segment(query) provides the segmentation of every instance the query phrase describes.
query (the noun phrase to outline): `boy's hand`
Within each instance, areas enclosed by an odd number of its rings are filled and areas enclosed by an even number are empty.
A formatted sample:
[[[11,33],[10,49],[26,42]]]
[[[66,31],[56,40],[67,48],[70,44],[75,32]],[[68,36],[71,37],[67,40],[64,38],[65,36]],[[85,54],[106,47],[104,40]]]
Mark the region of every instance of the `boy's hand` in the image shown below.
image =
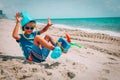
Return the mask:
[[[16,13],[15,17],[17,21],[17,22],[21,22],[22,18],[20,15],[19,11],[18,13]]]
[[[47,25],[48,27],[53,25],[51,22],[50,18],[48,18],[48,24]]]
[[[42,29],[40,31],[41,34],[47,31],[49,27],[53,25],[50,20],[50,18],[48,18],[48,22],[46,26]]]

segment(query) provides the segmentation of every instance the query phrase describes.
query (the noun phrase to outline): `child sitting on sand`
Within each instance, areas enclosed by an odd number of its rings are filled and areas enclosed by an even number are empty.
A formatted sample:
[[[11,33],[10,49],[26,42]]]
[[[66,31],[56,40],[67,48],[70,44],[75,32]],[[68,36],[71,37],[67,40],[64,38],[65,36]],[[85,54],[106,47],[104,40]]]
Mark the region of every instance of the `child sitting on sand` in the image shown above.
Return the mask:
[[[36,32],[37,31],[33,31],[34,29],[35,27],[36,29],[36,21],[31,19],[26,12],[24,12],[18,13],[20,12],[16,13],[15,17],[16,19],[16,24],[12,35],[15,40],[16,38],[16,40],[20,45],[21,46],[24,53],[24,55],[26,59],[31,61],[40,62],[45,61],[45,60],[47,57],[51,49],[52,50],[53,50],[52,54],[55,54],[54,58],[58,58],[61,54],[61,50],[59,46],[55,46],[55,43],[53,39],[50,35],[45,35],[45,37],[43,38],[39,35],[47,31],[49,27],[53,25],[48,17],[48,22],[46,26],[42,29],[41,30]],[[22,30],[25,32],[22,34],[18,34],[19,28],[21,24],[22,28]]]

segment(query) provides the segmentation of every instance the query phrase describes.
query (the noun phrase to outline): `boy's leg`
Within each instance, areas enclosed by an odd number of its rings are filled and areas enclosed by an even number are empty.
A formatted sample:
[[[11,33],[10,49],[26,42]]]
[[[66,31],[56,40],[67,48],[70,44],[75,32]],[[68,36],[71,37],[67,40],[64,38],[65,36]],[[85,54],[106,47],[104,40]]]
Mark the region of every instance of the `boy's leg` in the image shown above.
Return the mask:
[[[47,38],[46,37],[47,41],[44,39],[39,35],[37,35],[34,40],[34,44],[38,46],[41,45],[51,50],[55,49],[54,48],[54,45],[50,44],[49,43]]]
[[[54,45],[48,43],[50,42],[48,41],[52,41],[48,39],[50,38],[46,37],[46,39],[42,39],[40,35],[37,35],[34,40],[34,44],[38,46],[40,46],[40,45],[45,47],[51,50],[53,50],[53,52],[51,54],[51,58],[56,59],[60,57],[62,52],[60,48],[61,47],[56,46],[58,47],[54,47]],[[54,44],[55,43],[53,43],[53,44]],[[51,43],[52,43],[52,42],[51,42]]]
[[[53,45],[55,45],[55,41],[53,39],[50,35],[45,35],[44,39],[49,42]]]
[[[45,35],[44,39],[49,42],[50,42],[54,47],[56,43],[50,35]],[[60,47],[62,43],[63,42],[59,42],[56,44]]]

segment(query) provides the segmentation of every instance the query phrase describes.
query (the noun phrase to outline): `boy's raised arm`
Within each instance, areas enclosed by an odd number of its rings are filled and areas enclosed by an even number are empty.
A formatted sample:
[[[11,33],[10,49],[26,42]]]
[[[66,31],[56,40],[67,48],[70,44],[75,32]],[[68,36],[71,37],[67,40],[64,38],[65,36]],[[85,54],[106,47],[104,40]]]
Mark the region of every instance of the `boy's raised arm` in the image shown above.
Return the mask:
[[[16,20],[16,24],[14,29],[12,35],[14,39],[19,40],[20,38],[19,34],[18,34],[20,23],[22,19],[20,16],[20,13],[19,12],[15,14],[17,15],[15,16]]]
[[[50,18],[48,18],[48,21],[46,22],[48,22],[46,26],[42,29],[40,30],[40,34],[41,34],[47,31],[49,27],[53,25],[51,22]]]

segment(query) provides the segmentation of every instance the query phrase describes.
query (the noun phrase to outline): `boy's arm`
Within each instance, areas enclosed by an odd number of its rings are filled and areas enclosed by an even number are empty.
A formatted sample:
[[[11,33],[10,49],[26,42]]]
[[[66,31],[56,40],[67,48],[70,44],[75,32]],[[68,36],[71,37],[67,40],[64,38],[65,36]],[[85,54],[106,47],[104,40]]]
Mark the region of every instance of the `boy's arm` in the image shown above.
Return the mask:
[[[48,18],[48,23],[44,28],[40,30],[40,34],[41,34],[47,31],[49,27],[53,25],[50,20],[50,18]]]
[[[19,40],[20,38],[20,36],[18,34],[20,23],[21,22],[16,22],[15,28],[14,29],[12,35],[14,39]]]
[[[20,38],[19,34],[18,34],[20,23],[22,19],[20,16],[20,15],[19,11],[18,14],[17,12],[15,16],[16,20],[16,24],[14,29],[12,35],[14,39],[19,40]]]

